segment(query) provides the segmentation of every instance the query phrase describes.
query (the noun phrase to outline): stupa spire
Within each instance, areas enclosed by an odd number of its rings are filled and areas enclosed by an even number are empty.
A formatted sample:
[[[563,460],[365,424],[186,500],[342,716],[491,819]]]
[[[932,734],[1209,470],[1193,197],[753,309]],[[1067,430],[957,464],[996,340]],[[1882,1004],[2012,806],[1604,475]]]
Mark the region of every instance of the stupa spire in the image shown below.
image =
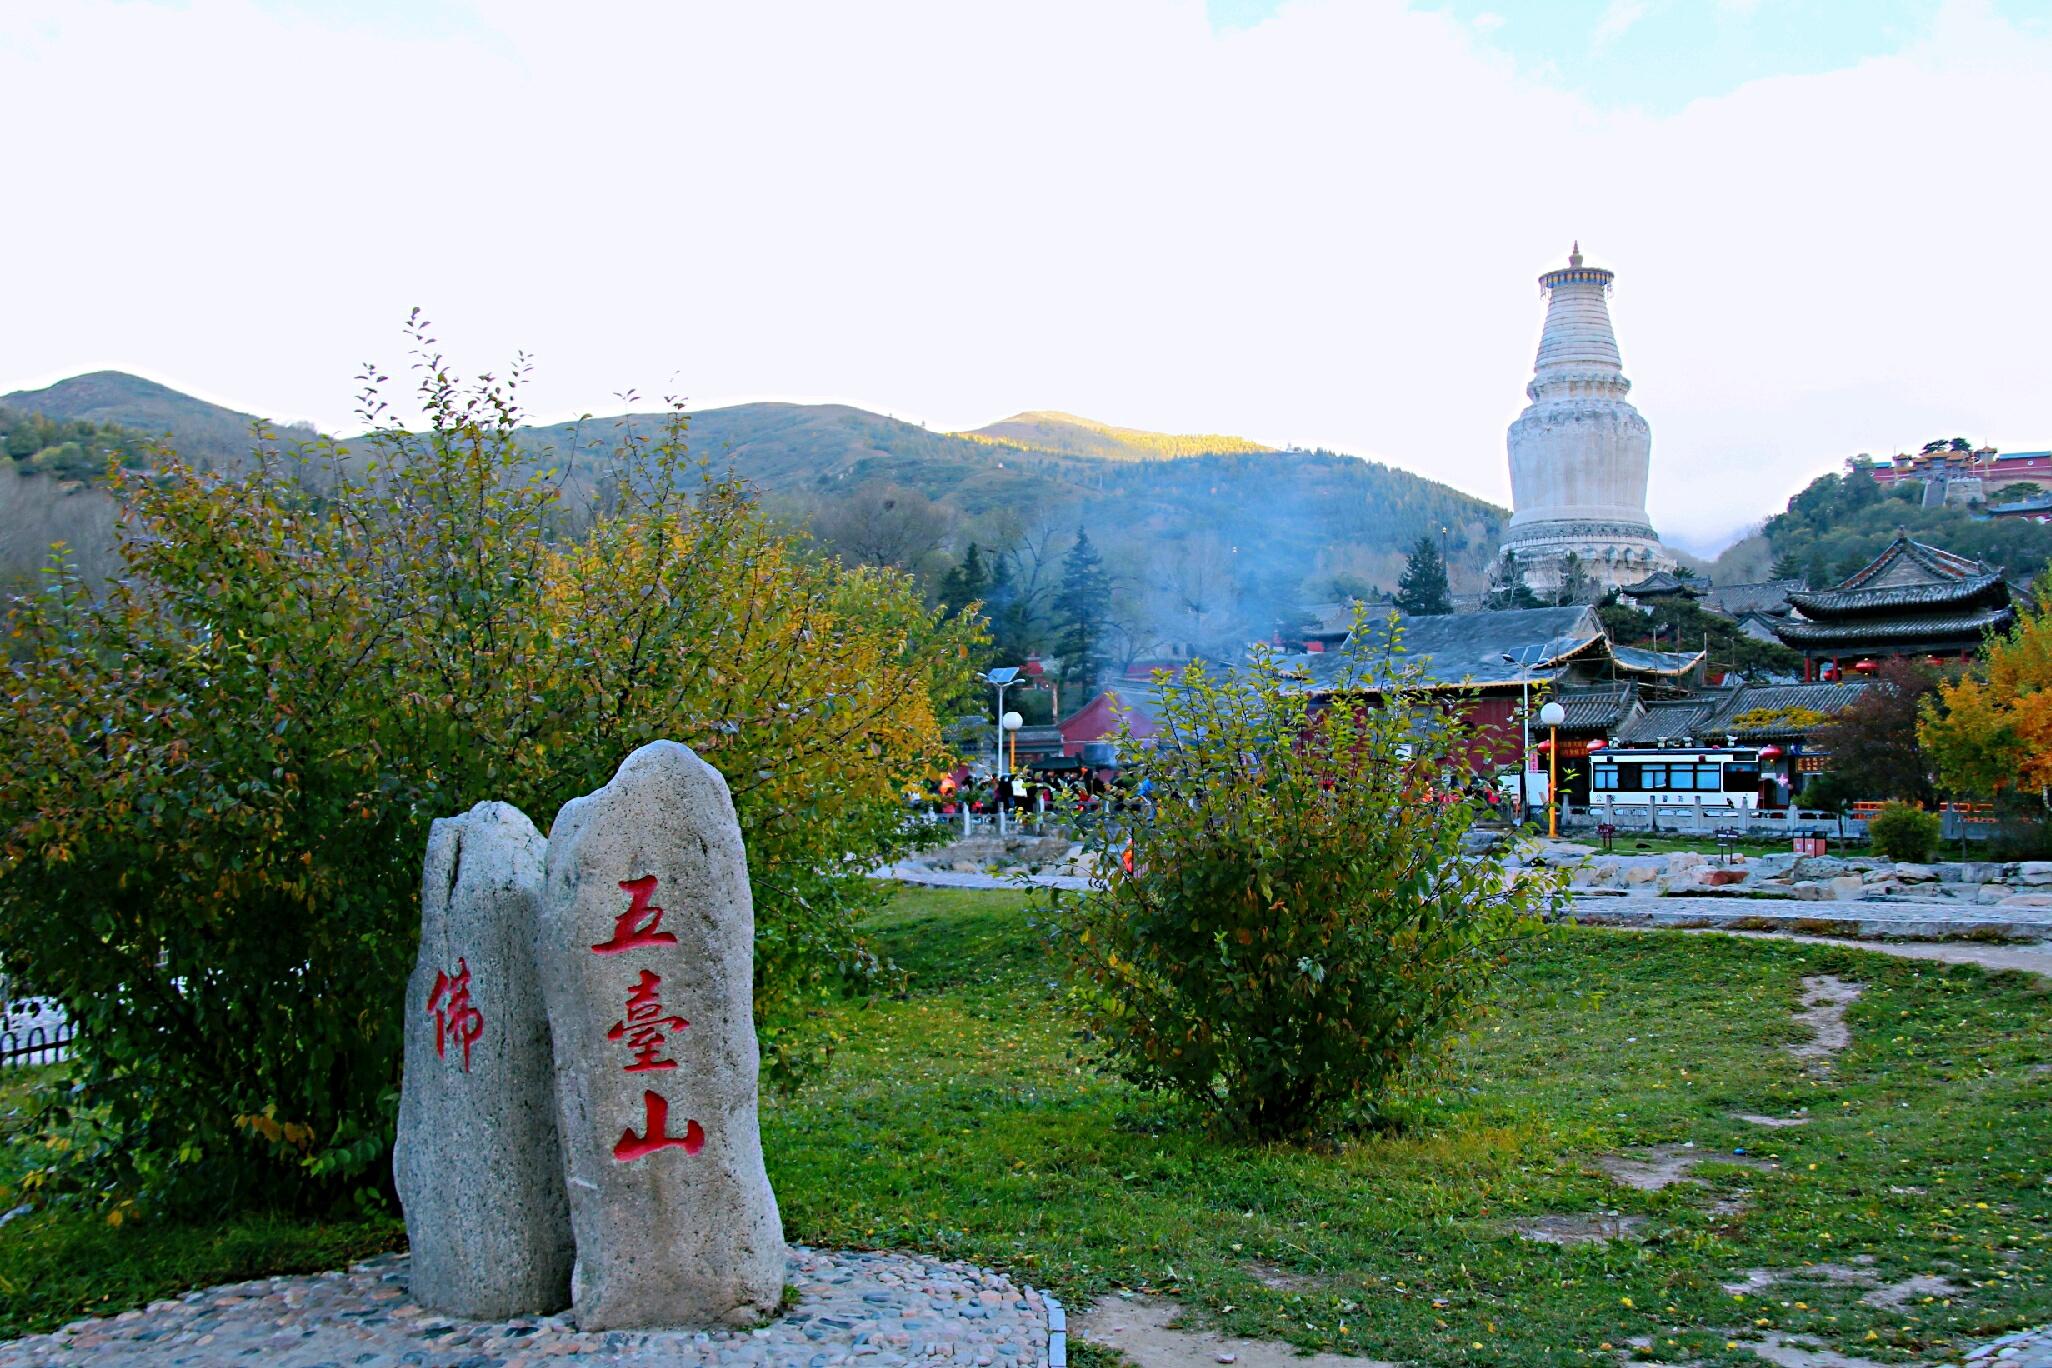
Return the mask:
[[[1543,591],[1559,586],[1570,552],[1595,584],[1625,586],[1676,564],[1652,530],[1645,508],[1650,456],[1650,427],[1628,399],[1629,388],[1606,301],[1615,273],[1585,264],[1577,238],[1566,265],[1539,277],[1548,305],[1528,393],[1531,402],[1508,433],[1514,509],[1504,549],[1516,552],[1533,588]]]

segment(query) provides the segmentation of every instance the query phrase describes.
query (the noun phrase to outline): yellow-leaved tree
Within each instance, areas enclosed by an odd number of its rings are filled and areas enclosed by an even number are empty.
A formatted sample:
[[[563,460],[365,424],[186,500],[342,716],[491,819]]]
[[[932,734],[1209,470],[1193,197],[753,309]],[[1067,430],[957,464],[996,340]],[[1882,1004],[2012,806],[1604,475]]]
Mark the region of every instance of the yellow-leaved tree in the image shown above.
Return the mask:
[[[1994,796],[2012,795],[2041,796],[2052,791],[2052,572],[2038,581],[2009,635],[1991,640],[1973,671],[1955,682],[1939,686],[1937,697],[1925,703],[1919,725],[1919,741],[1936,766],[1942,787],[1955,792]]]
[[[244,472],[208,476],[163,453],[149,472],[113,475],[126,507],[120,576],[97,588],[61,568],[8,611],[14,647],[0,717],[0,969],[59,999],[79,1026],[65,1177],[105,1198],[169,1205],[324,1204],[385,1189],[398,1077],[401,995],[417,942],[419,872],[429,821],[491,798],[515,803],[546,829],[563,802],[602,785],[629,751],[658,736],[690,743],[726,776],[744,829],[756,901],[758,1026],[772,1069],[800,1067],[824,1046],[806,1021],[866,958],[855,921],[876,887],[865,871],[916,840],[898,801],[906,783],[947,763],[935,718],[969,690],[975,621],[930,609],[907,575],[842,565],[775,531],[742,488],[689,456],[685,415],[629,426],[566,466],[523,445],[514,375],[459,386],[416,325],[422,424],[395,422],[370,372],[362,410],[372,434],[348,448],[262,449]]]

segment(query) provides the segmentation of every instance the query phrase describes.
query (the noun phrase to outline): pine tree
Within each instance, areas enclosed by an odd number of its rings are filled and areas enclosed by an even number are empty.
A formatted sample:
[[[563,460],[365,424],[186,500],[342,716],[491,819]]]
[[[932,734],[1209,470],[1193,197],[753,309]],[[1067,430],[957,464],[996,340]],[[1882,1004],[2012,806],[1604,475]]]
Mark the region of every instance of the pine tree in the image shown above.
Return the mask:
[[[1789,580],[1804,581],[1806,577],[1804,565],[1798,557],[1785,553],[1775,555],[1769,574],[1771,580]]]
[[[1110,579],[1086,532],[1079,528],[1076,542],[1064,557],[1062,575],[1054,604],[1057,632],[1055,647],[1061,662],[1060,678],[1065,683],[1094,684],[1103,671],[1102,639],[1111,601]]]
[[[1525,578],[1523,569],[1514,550],[1506,548],[1492,574],[1492,585],[1485,599],[1485,606],[1492,610],[1522,609],[1541,606],[1540,600],[1530,588]]]
[[[949,569],[942,579],[939,589],[940,602],[950,615],[959,615],[972,603],[989,603],[992,580],[990,572],[983,559],[978,544],[971,541],[961,562]]]
[[[1395,604],[1403,612],[1414,616],[1443,615],[1452,613],[1452,603],[1445,565],[1437,546],[1429,535],[1421,535],[1410,552],[1397,589]]]
[[[1578,554],[1571,551],[1564,557],[1561,568],[1561,583],[1554,597],[1555,605],[1564,606],[1589,602],[1594,595],[1595,583],[1585,570]]]

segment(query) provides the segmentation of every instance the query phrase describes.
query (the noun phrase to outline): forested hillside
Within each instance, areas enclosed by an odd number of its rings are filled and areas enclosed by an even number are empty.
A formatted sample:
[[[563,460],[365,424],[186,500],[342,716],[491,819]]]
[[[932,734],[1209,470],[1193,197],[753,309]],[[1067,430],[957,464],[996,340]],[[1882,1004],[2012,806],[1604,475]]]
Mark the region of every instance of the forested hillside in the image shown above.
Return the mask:
[[[1926,543],[2000,567],[2013,581],[2035,578],[2052,560],[2052,527],[2018,519],[1986,519],[1959,505],[1931,508],[1922,507],[1923,485],[1912,481],[1885,487],[1863,471],[1822,476],[1791,499],[1785,511],[1768,519],[1763,530],[1773,552],[1773,577],[1801,577],[1813,587],[1828,587],[1868,564],[1900,531]]]
[[[1056,567],[1083,531],[1101,555],[1112,593],[1110,633],[1126,658],[1191,644],[1209,646],[1267,632],[1303,605],[1393,586],[1407,547],[1422,535],[1441,538],[1456,588],[1479,587],[1493,558],[1505,511],[1409,472],[1330,452],[1272,451],[1238,438],[1152,434],[1054,414],[1024,414],[971,435],[949,434],[848,406],[755,403],[695,413],[689,428],[694,454],[755,484],[774,515],[810,530],[822,546],[850,560],[899,565],[937,586],[972,545],[1007,577],[1029,645],[1051,635]],[[91,422],[99,443],[146,448],[157,436],[202,467],[228,467],[246,456],[255,419],[128,375],[98,373],[7,399],[53,423]],[[574,483],[594,487],[621,431],[655,432],[664,415],[639,413],[524,429],[537,468],[558,468]],[[5,570],[27,570],[42,560],[51,499],[26,481],[4,487],[14,528],[4,552]],[[83,506],[71,509],[64,536],[77,543]]]
[[[103,371],[73,377],[40,390],[17,392],[0,397],[0,406],[58,421],[81,422],[102,428],[117,427],[145,445],[161,439],[186,461],[200,467],[232,466],[249,455],[255,416],[212,404],[155,382],[121,372]],[[312,436],[312,428],[300,425],[286,430],[286,435]]]
[[[1212,434],[1168,434],[1118,427],[1055,411],[1028,411],[964,434],[1034,450],[1094,457],[1109,460],[1148,460],[1210,454],[1238,454],[1272,451],[1270,447],[1238,437]]]

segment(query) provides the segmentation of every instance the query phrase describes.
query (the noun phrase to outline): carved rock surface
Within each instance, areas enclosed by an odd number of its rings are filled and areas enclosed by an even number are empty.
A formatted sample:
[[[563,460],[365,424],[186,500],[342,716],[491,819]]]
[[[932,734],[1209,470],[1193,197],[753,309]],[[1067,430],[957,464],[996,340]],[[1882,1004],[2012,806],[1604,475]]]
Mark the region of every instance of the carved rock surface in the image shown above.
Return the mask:
[[[551,832],[536,954],[553,1040],[556,1097],[577,1253],[571,1298],[582,1329],[749,1325],[773,1315],[782,1295],[786,1253],[777,1206],[764,1167],[758,1125],[758,1051],[752,1017],[753,910],[741,833],[724,779],[684,745],[658,741],[633,752],[605,788],[564,805]]]
[[[560,1311],[567,1305],[573,1253],[550,1078],[552,1056],[532,950],[544,874],[545,840],[525,815],[504,803],[482,803],[461,816],[433,821],[423,869],[421,950],[406,989],[404,1067],[394,1171],[411,1245],[411,1292],[423,1307],[481,1321]]]

